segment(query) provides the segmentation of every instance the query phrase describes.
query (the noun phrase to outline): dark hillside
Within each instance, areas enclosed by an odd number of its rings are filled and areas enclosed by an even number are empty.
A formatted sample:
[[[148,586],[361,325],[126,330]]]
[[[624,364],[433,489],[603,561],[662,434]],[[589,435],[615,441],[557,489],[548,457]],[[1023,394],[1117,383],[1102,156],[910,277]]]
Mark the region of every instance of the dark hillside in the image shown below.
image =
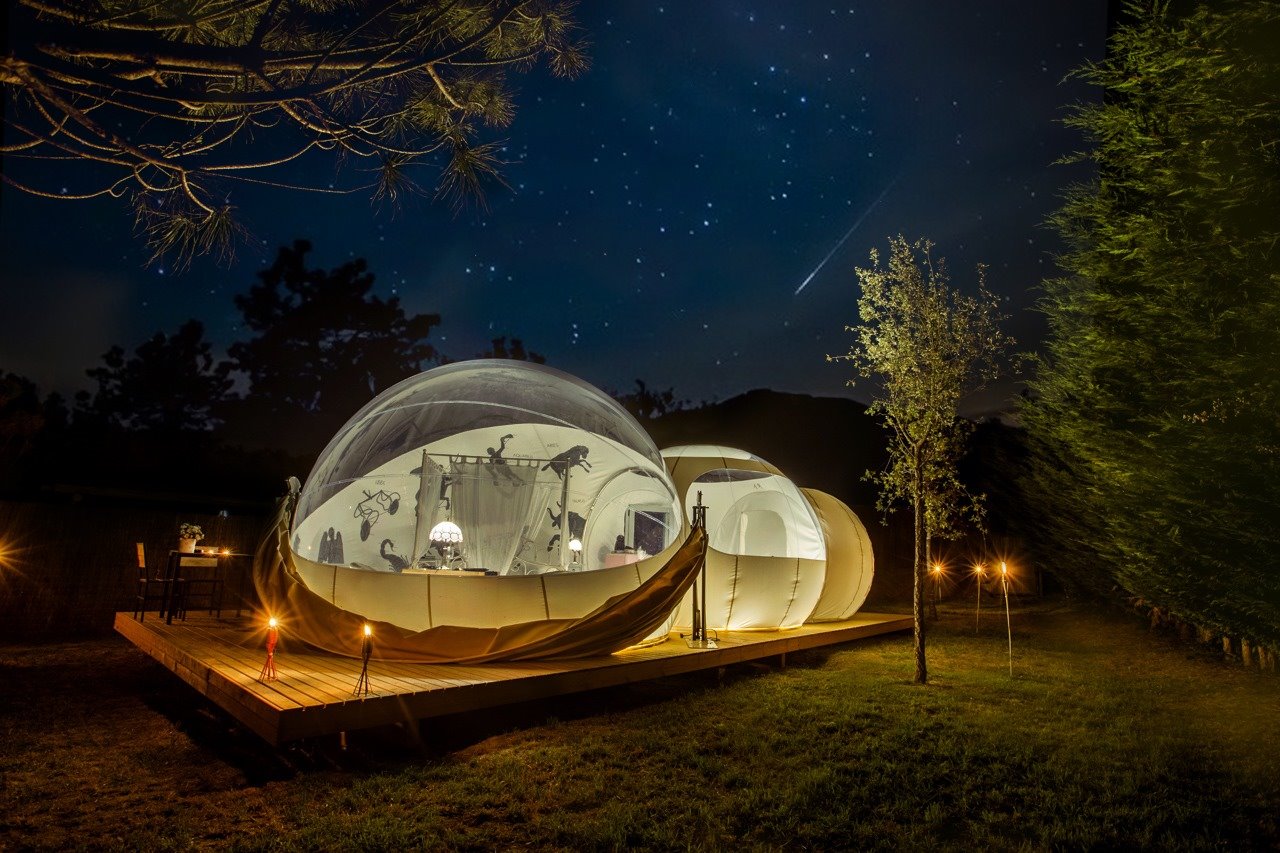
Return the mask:
[[[658,447],[695,443],[721,444],[749,451],[774,464],[799,485],[825,491],[856,507],[874,506],[876,498],[875,487],[862,479],[865,470],[881,468],[885,458],[882,431],[861,404],[853,400],[819,397],[757,389],[722,402],[669,414],[645,424]]]

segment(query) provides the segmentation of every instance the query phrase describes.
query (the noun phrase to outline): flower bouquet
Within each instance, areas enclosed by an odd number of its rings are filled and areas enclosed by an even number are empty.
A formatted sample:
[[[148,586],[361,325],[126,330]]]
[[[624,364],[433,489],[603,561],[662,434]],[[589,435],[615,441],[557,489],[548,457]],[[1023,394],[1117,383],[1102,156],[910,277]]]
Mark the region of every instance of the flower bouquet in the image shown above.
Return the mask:
[[[194,552],[196,542],[204,536],[202,529],[199,525],[183,522],[179,528],[179,551],[190,553]]]

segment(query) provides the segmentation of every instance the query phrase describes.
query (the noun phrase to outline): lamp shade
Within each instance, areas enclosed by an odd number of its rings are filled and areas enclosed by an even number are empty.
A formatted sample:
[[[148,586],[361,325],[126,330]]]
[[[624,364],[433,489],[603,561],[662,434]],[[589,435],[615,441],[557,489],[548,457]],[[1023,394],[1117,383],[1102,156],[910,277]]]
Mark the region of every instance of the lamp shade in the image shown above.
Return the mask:
[[[429,539],[433,542],[445,544],[457,544],[463,541],[462,532],[458,525],[450,521],[442,521],[434,526],[429,533]]]

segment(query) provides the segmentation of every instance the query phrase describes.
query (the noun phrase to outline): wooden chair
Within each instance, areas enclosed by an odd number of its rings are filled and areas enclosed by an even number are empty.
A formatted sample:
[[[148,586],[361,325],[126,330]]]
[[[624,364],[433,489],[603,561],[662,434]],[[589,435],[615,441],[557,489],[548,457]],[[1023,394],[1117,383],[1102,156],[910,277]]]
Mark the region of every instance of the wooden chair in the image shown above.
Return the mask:
[[[134,617],[140,621],[145,621],[145,615],[148,609],[159,611],[165,602],[166,582],[165,577],[147,570],[144,542],[135,542],[137,566],[137,585],[135,603]],[[152,608],[148,607],[154,602],[156,606]]]

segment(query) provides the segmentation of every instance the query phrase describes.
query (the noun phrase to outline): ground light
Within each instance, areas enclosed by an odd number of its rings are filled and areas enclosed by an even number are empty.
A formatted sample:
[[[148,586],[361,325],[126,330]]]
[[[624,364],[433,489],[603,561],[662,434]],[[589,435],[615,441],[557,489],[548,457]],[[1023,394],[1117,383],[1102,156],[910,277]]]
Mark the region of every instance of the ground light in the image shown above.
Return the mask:
[[[372,646],[372,627],[366,622],[363,627],[363,634],[361,651],[362,659],[362,669],[353,694],[358,696],[367,695],[370,691],[368,669]]]
[[[974,565],[974,572],[976,581],[977,593],[977,604],[975,618],[975,636],[978,632],[980,623],[980,612],[982,585],[985,570],[983,565],[979,563]]]
[[[277,680],[277,674],[274,662],[274,653],[278,640],[279,621],[273,616],[268,619],[268,626],[266,644],[266,659],[259,676],[259,680],[264,682]]]
[[[1008,571],[1006,562],[1002,560],[1000,565],[1001,573],[1001,577],[1006,613],[1006,621],[1008,637],[1008,650],[1009,672],[1011,677],[1013,673],[1012,660],[1012,644],[1011,623],[1009,607],[1008,588]]]

